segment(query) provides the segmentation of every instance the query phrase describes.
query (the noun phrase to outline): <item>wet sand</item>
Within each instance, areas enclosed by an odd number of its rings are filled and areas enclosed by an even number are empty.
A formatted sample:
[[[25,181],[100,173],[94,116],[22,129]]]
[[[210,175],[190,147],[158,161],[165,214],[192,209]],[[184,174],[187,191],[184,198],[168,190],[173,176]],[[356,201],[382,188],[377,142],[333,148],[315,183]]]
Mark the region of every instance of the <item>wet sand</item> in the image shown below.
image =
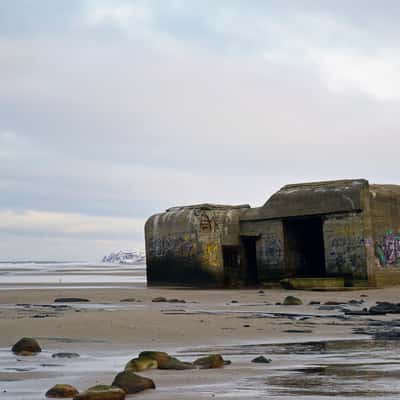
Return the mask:
[[[398,301],[398,289],[370,290],[343,292],[324,292],[273,290],[216,290],[166,289],[146,288],[145,284],[138,283],[116,288],[76,288],[0,290],[0,387],[6,398],[43,398],[44,391],[56,383],[69,383],[83,389],[96,383],[109,383],[118,371],[123,369],[126,362],[143,350],[163,350],[189,361],[201,355],[219,352],[226,358],[232,360],[232,365],[220,370],[188,371],[146,371],[141,374],[155,380],[158,389],[134,396],[155,399],[200,399],[213,397],[230,398],[258,397],[285,398],[305,395],[293,389],[293,380],[284,379],[288,371],[298,377],[299,387],[304,385],[304,377],[311,373],[294,371],[321,362],[318,346],[308,352],[300,351],[287,343],[305,343],[299,347],[307,350],[308,342],[335,343],[340,339],[352,344],[334,356],[337,363],[349,362],[345,358],[352,352],[352,360],[360,359],[368,365],[370,352],[377,351],[384,361],[389,356],[376,350],[377,343],[368,340],[369,347],[357,349],[366,336],[353,334],[353,329],[365,326],[372,316],[345,316],[340,308],[333,306],[308,305],[312,301],[326,302],[331,301],[347,303],[351,300],[364,301],[361,305],[345,305],[350,308],[359,309],[373,305],[377,301]],[[44,350],[39,356],[25,358],[13,355],[9,349],[22,336],[37,337]],[[302,298],[304,306],[274,305],[290,294]],[[81,358],[65,360],[51,358],[51,354],[60,351],[79,352]],[[85,297],[91,302],[62,304],[53,302],[58,297]],[[388,368],[397,371],[397,347],[388,351],[395,358],[388,367],[379,367],[380,373]],[[265,355],[273,360],[271,364],[253,364],[250,360],[258,355]],[[185,303],[155,303],[151,300],[160,296],[170,299],[185,300]],[[386,316],[373,316],[374,320],[394,319],[396,315]],[[397,393],[399,388],[395,384],[386,386]],[[338,368],[331,367],[328,371],[337,375]],[[136,302],[120,302],[127,298],[135,298]],[[357,393],[352,388],[351,398],[357,398]],[[376,395],[371,391],[372,398],[379,398],[378,389]],[[360,399],[366,395],[360,392]]]

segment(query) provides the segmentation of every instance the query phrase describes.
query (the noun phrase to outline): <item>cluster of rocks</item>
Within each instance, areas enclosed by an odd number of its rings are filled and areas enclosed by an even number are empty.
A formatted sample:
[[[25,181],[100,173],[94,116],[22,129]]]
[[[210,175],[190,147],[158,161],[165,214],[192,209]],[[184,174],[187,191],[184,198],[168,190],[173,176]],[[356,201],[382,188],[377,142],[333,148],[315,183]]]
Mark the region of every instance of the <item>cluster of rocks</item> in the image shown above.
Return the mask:
[[[213,354],[198,358],[192,362],[185,362],[169,355],[168,353],[159,351],[143,351],[137,357],[130,360],[125,366],[124,370],[117,374],[110,385],[97,385],[80,392],[73,386],[68,384],[57,384],[51,388],[46,393],[46,397],[51,398],[72,398],[75,400],[124,400],[126,395],[137,393],[149,389],[154,389],[157,387],[152,379],[135,374],[150,369],[171,370],[208,369],[221,368],[232,363],[228,360],[224,360],[220,354]],[[12,350],[15,354],[25,356],[32,356],[41,352],[42,350],[38,342],[33,338],[24,337],[12,346]],[[51,356],[54,358],[68,358],[79,357],[79,353],[56,353]],[[255,363],[269,363],[271,360],[261,356],[251,360]]]

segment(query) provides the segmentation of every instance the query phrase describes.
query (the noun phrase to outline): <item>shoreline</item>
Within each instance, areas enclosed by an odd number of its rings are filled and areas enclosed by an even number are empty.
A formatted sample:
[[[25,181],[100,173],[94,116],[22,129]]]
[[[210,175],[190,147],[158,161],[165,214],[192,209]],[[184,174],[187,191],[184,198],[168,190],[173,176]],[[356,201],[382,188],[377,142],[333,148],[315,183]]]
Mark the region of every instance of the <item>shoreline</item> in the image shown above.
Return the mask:
[[[369,307],[379,301],[397,301],[397,288],[339,292],[291,291],[282,289],[210,290],[155,288],[139,284],[134,287],[85,289],[80,287],[41,290],[31,285],[28,290],[0,290],[0,352],[3,356],[1,387],[7,387],[7,398],[36,399],[43,398],[43,391],[56,383],[72,383],[82,390],[97,383],[109,383],[112,378],[129,360],[145,350],[165,351],[184,360],[192,360],[198,356],[219,352],[227,359],[232,359],[232,365],[219,370],[171,371],[149,370],[139,374],[154,379],[158,389],[140,394],[155,399],[209,398],[211,393],[217,393],[219,397],[238,398],[236,390],[248,392],[248,397],[265,397],[265,390],[257,394],[257,388],[238,390],[249,380],[278,376],[283,372],[312,365],[322,356],[313,350],[311,355],[298,350],[305,346],[316,347],[320,346],[351,348],[374,341],[365,335],[354,334],[353,329],[366,327],[371,316],[344,316],[339,306],[325,306],[324,303],[343,303],[349,307],[351,299],[364,302],[356,307]],[[40,356],[22,359],[10,353],[11,346],[23,336],[38,338],[43,350]],[[79,360],[53,360],[50,354],[61,351],[81,353]],[[304,305],[293,306],[275,305],[289,295],[301,298]],[[274,354],[272,363],[261,366],[250,362],[257,355],[271,356],[268,352]],[[84,303],[54,303],[55,298],[78,297],[90,300]],[[30,371],[8,371],[4,363],[18,369],[25,364]],[[393,315],[374,316],[373,320],[386,321],[393,319]],[[29,396],[18,393],[18,384],[29,392]],[[152,302],[159,296],[175,302]],[[223,389],[233,397],[221,396]],[[322,304],[308,304],[317,301]]]

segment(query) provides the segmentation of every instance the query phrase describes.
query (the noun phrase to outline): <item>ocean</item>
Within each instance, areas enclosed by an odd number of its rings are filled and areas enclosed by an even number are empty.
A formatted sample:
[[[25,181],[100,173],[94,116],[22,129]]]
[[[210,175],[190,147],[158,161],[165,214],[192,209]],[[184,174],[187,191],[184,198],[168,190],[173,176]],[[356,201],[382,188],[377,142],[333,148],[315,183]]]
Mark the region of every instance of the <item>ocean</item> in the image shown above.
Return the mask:
[[[21,289],[35,288],[39,289],[74,288],[102,288],[125,287],[146,282],[145,264],[115,264],[96,262],[73,262],[51,261],[16,261],[14,262],[4,261],[0,263],[0,290]]]

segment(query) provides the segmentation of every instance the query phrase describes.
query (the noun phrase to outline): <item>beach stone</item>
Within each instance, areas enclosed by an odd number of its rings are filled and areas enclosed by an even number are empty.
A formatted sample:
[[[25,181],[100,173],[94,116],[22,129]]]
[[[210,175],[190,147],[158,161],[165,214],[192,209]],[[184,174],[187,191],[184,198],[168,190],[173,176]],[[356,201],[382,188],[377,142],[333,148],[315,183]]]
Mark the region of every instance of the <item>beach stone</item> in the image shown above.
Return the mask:
[[[51,388],[46,392],[45,396],[49,398],[71,398],[75,397],[78,393],[78,391],[74,386],[67,384],[57,384]]]
[[[164,352],[154,351],[144,351],[139,354],[139,358],[133,360],[139,360],[143,359],[148,360],[154,360],[157,364],[157,368],[163,370],[183,370],[196,368],[191,363],[183,362],[176,358],[172,357],[168,354]]]
[[[155,384],[151,379],[137,375],[131,371],[127,370],[117,374],[112,383],[112,385],[120,388],[128,394],[132,394],[137,393],[143,391],[147,389],[155,389]]]
[[[113,387],[106,385],[97,385],[75,396],[73,400],[124,400],[126,396],[126,392],[120,388]]]
[[[136,371],[134,372],[142,371],[150,369],[154,369],[158,368],[158,363],[156,360],[149,357],[138,357],[140,358],[135,358],[131,360],[126,364],[124,369],[127,370]]]
[[[157,303],[160,302],[167,302],[167,299],[164,297],[155,297],[157,298],[153,298],[152,301],[153,302]]]
[[[288,296],[284,299],[283,304],[284,305],[301,305],[303,304],[302,300],[294,296]]]
[[[125,299],[121,299],[120,302],[134,302],[138,301],[134,298],[123,298]]]
[[[29,356],[30,355],[34,355],[42,351],[42,350],[39,344],[35,339],[27,337],[23,337],[25,338],[21,338],[18,342],[14,344],[12,348],[12,352],[19,355]]]
[[[310,300],[309,305],[320,305],[320,301],[311,301]]]
[[[187,302],[183,299],[178,299],[175,298],[167,300],[167,302],[172,303],[185,303]]]
[[[52,358],[77,358],[81,356],[77,353],[69,352],[59,352],[61,353],[56,353],[52,354]]]
[[[273,360],[267,358],[264,356],[259,356],[255,358],[251,361],[254,363],[269,363]]]
[[[144,351],[139,354],[139,358],[149,358],[155,360],[158,364],[158,368],[162,368],[162,366],[166,364],[170,359],[171,357],[166,352],[154,351]]]
[[[220,354],[215,354],[199,358],[192,363],[199,368],[201,369],[205,369],[222,368],[225,364],[224,360]]]
[[[181,370],[194,369],[195,367],[192,363],[184,362],[183,362],[176,358],[172,357],[169,357],[171,358],[167,361],[161,364],[158,368],[162,370]]]
[[[94,386],[93,386],[87,389],[87,391],[102,391],[107,390],[114,389],[116,388],[110,385],[103,384],[99,384]]]
[[[90,300],[85,298],[78,298],[72,297],[68,297],[66,298],[57,298],[53,301],[56,303],[67,303],[84,302],[90,302]]]

